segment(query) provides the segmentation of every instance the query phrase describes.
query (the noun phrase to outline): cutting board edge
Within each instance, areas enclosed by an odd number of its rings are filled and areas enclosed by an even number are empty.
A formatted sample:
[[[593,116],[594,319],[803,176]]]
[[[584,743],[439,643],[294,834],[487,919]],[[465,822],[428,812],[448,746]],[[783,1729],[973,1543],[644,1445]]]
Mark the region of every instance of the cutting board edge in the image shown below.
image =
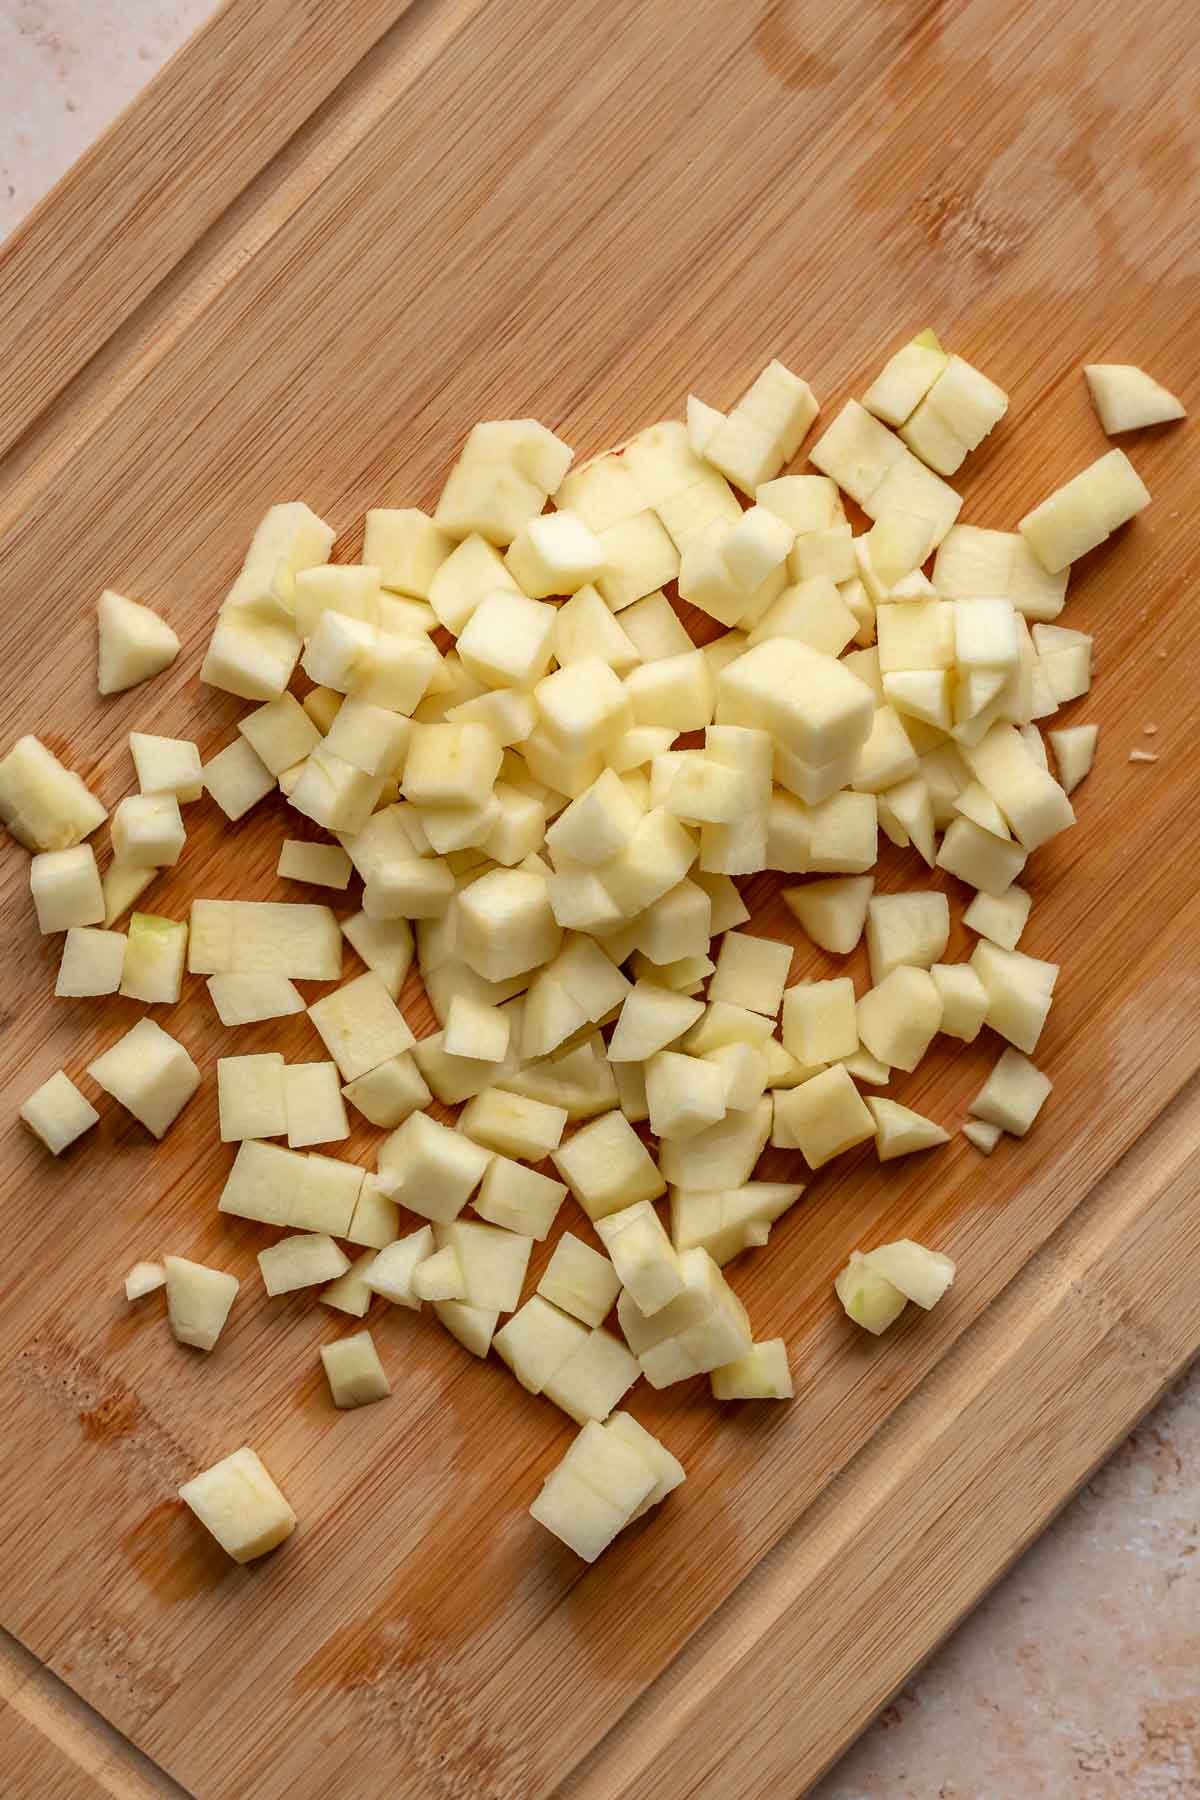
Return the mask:
[[[820,1745],[800,1747],[788,1769],[787,1793],[805,1795],[1006,1574],[1200,1353],[1200,1298],[1189,1290],[1188,1259],[1171,1250],[1190,1199],[1192,1234],[1200,1251],[1200,1151],[1194,1147],[1200,1075],[1184,1087],[823,1493],[558,1788],[558,1800],[760,1800],[784,1791],[766,1752],[788,1729],[779,1719],[780,1688],[804,1693],[809,1718],[822,1680],[830,1698],[823,1715],[838,1725]],[[856,1586],[853,1599],[871,1617],[880,1655],[863,1656],[861,1644],[841,1635],[846,1612],[818,1604],[821,1587],[848,1583],[849,1545],[863,1567],[884,1581],[896,1568],[897,1529],[934,1453],[956,1462],[955,1496],[912,1545],[884,1607],[872,1612],[866,1584]],[[1089,1340],[1067,1386],[1054,1378],[1044,1402],[1085,1425],[1070,1450],[1071,1479],[1038,1485],[1042,1451],[1023,1423],[1044,1347],[1073,1332]],[[949,1578],[914,1624],[903,1577],[908,1564],[942,1566]],[[959,1516],[963,1490],[1006,1456],[1007,1489],[997,1480],[973,1518]],[[1022,1393],[1001,1440],[982,1432],[1006,1391]],[[785,1586],[791,1593],[769,1619],[753,1623],[745,1616]],[[858,1674],[854,1709],[831,1704]],[[1005,1490],[1023,1496],[999,1529]],[[711,1742],[726,1747],[716,1760],[702,1754]],[[740,1780],[729,1762],[734,1754],[750,1780]],[[688,1726],[703,1719],[704,1737]]]

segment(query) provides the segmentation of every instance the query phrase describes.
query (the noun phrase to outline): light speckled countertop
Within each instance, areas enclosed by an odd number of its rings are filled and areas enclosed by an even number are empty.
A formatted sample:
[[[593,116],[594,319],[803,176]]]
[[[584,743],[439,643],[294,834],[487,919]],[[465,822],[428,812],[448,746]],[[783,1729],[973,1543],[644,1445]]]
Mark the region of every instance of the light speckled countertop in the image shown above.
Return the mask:
[[[1195,1800],[1200,1796],[1200,1609],[1196,1606],[1200,1539],[1200,1371],[1195,1369],[1133,1436],[815,1792],[813,1800]],[[6,235],[212,9],[204,0],[0,0],[0,235]]]

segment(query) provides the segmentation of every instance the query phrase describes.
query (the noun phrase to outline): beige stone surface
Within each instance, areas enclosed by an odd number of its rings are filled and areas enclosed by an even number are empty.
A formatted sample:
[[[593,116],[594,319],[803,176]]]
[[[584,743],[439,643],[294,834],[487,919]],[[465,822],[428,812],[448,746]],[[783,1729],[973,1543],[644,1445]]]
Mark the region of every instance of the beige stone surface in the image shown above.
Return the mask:
[[[1200,1800],[1200,1370],[1192,1373],[1098,1475],[816,1790],[817,1800]],[[207,0],[0,0],[0,233],[8,233],[211,10]]]

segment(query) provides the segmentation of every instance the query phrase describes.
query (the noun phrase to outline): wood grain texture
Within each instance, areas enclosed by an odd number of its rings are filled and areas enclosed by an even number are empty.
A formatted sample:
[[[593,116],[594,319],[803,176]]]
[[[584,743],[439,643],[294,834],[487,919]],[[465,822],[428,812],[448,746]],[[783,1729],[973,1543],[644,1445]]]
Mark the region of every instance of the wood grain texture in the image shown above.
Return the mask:
[[[256,5],[225,5],[149,85],[136,104],[86,153],[0,250],[0,335],[26,352],[10,361],[0,399],[0,450],[10,447],[285,145],[406,7],[406,0],[262,0]]]
[[[1155,505],[1075,574],[1066,622],[1098,633],[1097,683],[1070,715],[1102,723],[1099,765],[1077,797],[1081,826],[1032,858],[1029,949],[1066,965],[1040,1055],[1057,1088],[1036,1133],[982,1161],[962,1140],[911,1168],[851,1158],[819,1177],[763,1255],[733,1270],[760,1335],[787,1335],[801,1380],[795,1405],[715,1409],[701,1385],[637,1396],[634,1409],[686,1462],[689,1484],[588,1572],[529,1523],[524,1509],[571,1434],[560,1415],[414,1317],[370,1317],[396,1389],[392,1402],[347,1419],[330,1411],[315,1351],[339,1326],[305,1297],[266,1304],[253,1261],[267,1234],[214,1215],[229,1154],[214,1144],[216,1030],[199,983],[161,1020],[202,1062],[204,1087],[158,1150],[118,1108],[57,1168],[10,1124],[0,1142],[18,1259],[0,1329],[0,1419],[24,1456],[22,1480],[0,1493],[2,1622],[118,1729],[202,1800],[332,1792],[531,1800],[577,1778],[581,1792],[753,1793],[803,1788],[1197,1346],[1195,1314],[1178,1308],[1148,1372],[1139,1342],[1072,1310],[1080,1281],[1128,1257],[1120,1304],[1157,1331],[1195,1222],[1159,1193],[1170,1153],[1125,1160],[1116,1233],[1007,1312],[997,1299],[1137,1141],[1200,1064],[1194,868],[1200,824],[1187,792],[1198,663],[1192,616],[1196,461],[1171,429],[1131,446]],[[34,726],[113,802],[132,784],[125,739],[131,726],[226,742],[242,707],[194,682],[212,612],[266,503],[300,493],[340,527],[339,557],[356,555],[365,505],[432,501],[463,429],[476,418],[536,412],[586,453],[680,407],[689,389],[725,406],[775,351],[813,381],[829,415],[914,328],[930,321],[1012,393],[1011,414],[963,472],[967,520],[1004,526],[1104,447],[1077,371],[1084,359],[1140,360],[1186,397],[1196,392],[1196,77],[1183,4],[1159,8],[1153,35],[1119,5],[913,7],[886,0],[851,9],[693,7],[684,41],[665,6],[526,4],[423,8],[380,41],[349,82],[145,306],[0,469],[0,739]],[[9,847],[0,868],[0,952],[10,973],[0,1045],[3,1118],[55,1066],[77,1073],[140,1009],[48,1000],[56,951],[33,935],[24,856]],[[285,1552],[245,1571],[227,1567],[172,1497],[180,1479],[246,1440],[257,1447],[302,1518]],[[867,1345],[836,1315],[828,1285],[850,1249],[904,1233],[948,1249],[963,1272],[946,1306]],[[172,1345],[153,1300],[132,1314],[115,1295],[131,1260],[169,1247],[234,1270],[246,1283],[219,1351],[203,1362]],[[143,902],[175,917],[195,893],[285,898],[272,873],[286,814],[268,802],[231,835],[207,802],[190,809],[186,859]],[[159,604],[185,641],[169,675],[100,707],[94,697],[91,610],[105,583]],[[950,1125],[960,1119],[997,1046],[939,1051],[893,1091]],[[897,1529],[888,1494],[942,1569],[969,1544],[939,1603],[918,1609],[889,1563]],[[1041,1486],[997,1513],[984,1427],[1017,1459],[1033,1436]],[[744,1759],[713,1763],[720,1683],[736,1674]],[[304,1020],[238,1033],[235,1048],[321,1054]],[[758,930],[791,935],[773,879],[750,885]],[[792,1685],[787,1730],[776,1705],[798,1642],[822,1680]],[[1040,1437],[1037,1377],[1079,1432]],[[945,1413],[902,1403],[941,1364]],[[846,1595],[879,1618],[877,1639],[846,1631]],[[889,853],[881,884],[913,885],[912,865]],[[780,1565],[788,1608],[756,1602]],[[1158,764],[1128,765],[1151,722]],[[795,956],[792,978],[829,966],[810,948]],[[378,1134],[361,1131],[348,1153],[368,1161]],[[414,984],[404,1002],[418,1030],[427,1016]]]

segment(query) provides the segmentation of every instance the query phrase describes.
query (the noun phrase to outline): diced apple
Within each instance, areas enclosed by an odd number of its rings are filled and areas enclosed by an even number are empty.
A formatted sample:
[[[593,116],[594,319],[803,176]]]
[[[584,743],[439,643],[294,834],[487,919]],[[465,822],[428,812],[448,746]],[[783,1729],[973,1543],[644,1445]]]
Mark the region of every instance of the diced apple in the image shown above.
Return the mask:
[[[910,1300],[927,1310],[931,1309],[943,1296],[955,1279],[956,1269],[953,1259],[904,1238],[866,1253],[865,1260],[872,1270],[881,1275]]]
[[[312,1022],[348,1083],[412,1048],[416,1040],[381,977],[370,971],[309,1006]]]
[[[200,1072],[183,1046],[150,1020],[143,1017],[112,1046],[88,1065],[88,1073],[157,1138],[161,1138],[200,1083]]]
[[[427,1225],[381,1249],[364,1278],[369,1289],[395,1304],[419,1311],[422,1303],[413,1290],[412,1282],[416,1269],[434,1254],[434,1241],[432,1227]]]
[[[853,950],[861,937],[873,888],[873,878],[865,876],[857,878],[818,880],[801,887],[783,889],[783,896],[789,908],[814,943],[831,953],[845,955]]]
[[[1053,575],[1105,541],[1114,531],[1149,504],[1151,496],[1123,451],[1114,448],[1064,485],[1019,522],[1020,531],[1045,569]]]
[[[524,1388],[538,1395],[564,1364],[588,1340],[588,1326],[560,1310],[538,1294],[534,1294],[493,1337],[493,1346]]]
[[[125,946],[119,991],[123,996],[149,1003],[173,1004],[179,1001],[187,953],[188,923],[136,912],[131,917]]]
[[[1083,367],[1090,394],[1104,430],[1109,435],[1175,420],[1186,416],[1185,408],[1177,398],[1139,367],[1125,364],[1092,364]]]
[[[1071,794],[1090,771],[1094,759],[1099,727],[1093,724],[1049,731],[1049,737],[1053,748],[1062,786],[1067,794]]]
[[[1017,1050],[1009,1048],[1003,1052],[982,1089],[970,1105],[971,1114],[1018,1137],[1023,1137],[1033,1124],[1051,1090],[1051,1081]]]
[[[287,1064],[283,1070],[283,1092],[288,1143],[290,1148],[297,1149],[315,1144],[343,1141],[350,1133],[335,1063],[324,1061]]]
[[[423,1302],[466,1301],[466,1284],[460,1256],[455,1245],[448,1242],[414,1269],[412,1279],[412,1290],[416,1298]]]
[[[559,1240],[536,1291],[541,1297],[590,1327],[598,1327],[610,1311],[621,1287],[621,1280],[609,1259],[594,1250],[568,1231]]]
[[[54,1155],[58,1155],[86,1131],[97,1123],[100,1116],[66,1074],[60,1069],[29,1096],[20,1108],[19,1115],[22,1121]]]
[[[756,1343],[739,1358],[711,1372],[710,1381],[713,1398],[719,1401],[766,1399],[792,1399],[794,1391],[785,1342],[781,1337]]]
[[[875,1135],[875,1125],[855,1086],[840,1063],[798,1086],[775,1096],[772,1141],[779,1148],[799,1149],[811,1169],[818,1169],[838,1155]]]
[[[1003,1135],[1000,1127],[982,1120],[968,1119],[961,1127],[962,1135],[977,1149],[983,1154],[990,1155]]]
[[[296,1515],[254,1451],[244,1446],[178,1488],[180,1497],[236,1563],[245,1563],[269,1552],[283,1542],[296,1527]]]
[[[126,1299],[131,1302],[135,1301],[165,1286],[166,1275],[162,1263],[143,1261],[133,1265],[125,1277],[124,1288]]]
[[[918,1151],[949,1142],[949,1134],[924,1116],[898,1103],[882,1097],[868,1096],[865,1103],[875,1122],[877,1155],[882,1163]]]
[[[213,1269],[178,1256],[168,1255],[163,1260],[169,1325],[178,1342],[210,1352],[220,1336],[239,1288],[239,1282],[233,1275]]]
[[[422,1112],[412,1114],[379,1149],[379,1172],[382,1185],[399,1204],[437,1223],[449,1223],[456,1217],[480,1183],[492,1153]]]
[[[868,905],[866,935],[873,984],[877,987],[892,970],[903,965],[927,969],[940,959],[946,949],[950,926],[949,905],[945,895],[934,890],[873,896]]]
[[[303,1233],[286,1237],[258,1254],[258,1262],[267,1294],[272,1297],[308,1286],[323,1284],[344,1274],[350,1268],[350,1260],[328,1235],[314,1233]]]
[[[870,1052],[888,1065],[909,1072],[916,1068],[942,1023],[942,1002],[936,985],[926,969],[904,965],[894,968],[880,983],[870,989],[858,1002],[858,1025],[860,1038]]]
[[[834,1281],[835,1290],[848,1317],[855,1323],[877,1336],[887,1330],[901,1314],[907,1304],[907,1296],[871,1266],[861,1252],[853,1251],[849,1262]]]
[[[580,1425],[592,1420],[602,1424],[641,1374],[640,1364],[618,1339],[608,1332],[597,1327],[544,1384],[543,1393]]]
[[[275,779],[244,737],[238,737],[203,766],[203,780],[205,789],[230,820],[235,822],[275,788]]]
[[[965,1042],[973,1042],[984,1024],[988,1008],[987,993],[976,971],[970,963],[935,963],[930,971],[942,1003],[943,1011],[939,1029],[945,1034]]]

